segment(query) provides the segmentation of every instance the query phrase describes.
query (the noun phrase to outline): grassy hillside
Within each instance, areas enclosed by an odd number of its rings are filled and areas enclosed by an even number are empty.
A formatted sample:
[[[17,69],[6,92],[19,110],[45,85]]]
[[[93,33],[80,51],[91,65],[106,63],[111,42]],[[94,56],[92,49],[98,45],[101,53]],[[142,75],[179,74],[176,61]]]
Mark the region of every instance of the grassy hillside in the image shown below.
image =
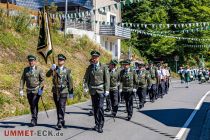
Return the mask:
[[[29,106],[25,95],[23,99],[19,97],[19,82],[22,71],[24,67],[28,65],[26,58],[28,54],[33,54],[38,56],[38,66],[42,67],[45,72],[51,67],[51,62],[46,65],[42,58],[36,53],[36,49],[38,37],[38,28],[24,30],[28,19],[24,18],[20,21],[15,18],[10,17],[8,18],[0,11],[0,73],[0,118],[30,113]],[[82,85],[82,81],[85,70],[89,63],[90,55],[89,56],[90,51],[94,49],[98,50],[102,53],[101,62],[108,62],[111,57],[110,55],[88,39],[87,37],[75,38],[74,39],[69,37],[66,39],[63,38],[63,34],[59,34],[57,31],[52,31],[52,38],[55,55],[62,53],[67,57],[66,66],[72,69],[75,90],[74,92],[75,96],[74,100],[68,101],[68,104],[72,104],[77,102],[84,101],[89,97],[83,97]],[[46,105],[47,109],[55,108],[54,107],[51,90],[52,85],[51,78],[47,78],[46,81],[46,85],[43,97],[43,99]],[[40,101],[40,110],[43,110],[43,107]],[[25,15],[20,15],[22,17]]]

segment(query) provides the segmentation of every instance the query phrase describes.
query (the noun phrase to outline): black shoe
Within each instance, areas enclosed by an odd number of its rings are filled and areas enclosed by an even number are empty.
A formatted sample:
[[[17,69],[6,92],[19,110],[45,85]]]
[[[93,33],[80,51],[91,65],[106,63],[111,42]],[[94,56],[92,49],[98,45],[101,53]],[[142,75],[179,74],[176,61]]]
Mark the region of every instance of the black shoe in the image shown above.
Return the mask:
[[[112,114],[112,117],[116,117],[116,113],[114,111]]]
[[[107,108],[106,107],[105,112],[110,112],[110,110],[111,109]]]
[[[98,131],[99,127],[97,125],[95,126],[94,126],[93,130]]]
[[[57,125],[56,129],[57,127],[57,130],[61,130],[62,126],[61,122],[58,122]]]
[[[98,133],[103,133],[103,131],[102,127],[99,127],[98,129]]]
[[[130,121],[132,116],[128,116],[127,119],[127,121]]]
[[[64,126],[65,128],[65,120],[64,120],[61,122],[63,128]]]
[[[93,116],[94,114],[92,110],[90,110],[89,113],[90,116]]]
[[[151,99],[151,102],[154,103],[154,99]]]
[[[143,108],[145,106],[143,105],[139,105],[139,110]]]
[[[34,119],[32,119],[31,122],[31,127],[33,127],[37,125],[37,121]]]

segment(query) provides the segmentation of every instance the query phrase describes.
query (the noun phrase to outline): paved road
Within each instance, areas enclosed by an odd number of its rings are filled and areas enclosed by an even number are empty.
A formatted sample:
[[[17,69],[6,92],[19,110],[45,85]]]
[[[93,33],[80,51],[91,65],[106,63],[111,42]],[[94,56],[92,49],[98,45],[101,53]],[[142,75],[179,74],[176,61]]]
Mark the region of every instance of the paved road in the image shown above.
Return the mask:
[[[174,81],[171,87],[169,94],[165,95],[163,99],[159,99],[154,103],[147,102],[145,106],[140,112],[134,109],[134,113],[133,117],[131,121],[126,121],[125,118],[128,114],[124,113],[125,108],[122,103],[120,109],[118,116],[115,121],[111,118],[107,116],[105,119],[104,134],[99,134],[92,130],[94,123],[93,117],[88,115],[89,110],[91,107],[89,102],[84,103],[71,106],[66,108],[66,128],[60,131],[55,130],[56,118],[56,114],[55,110],[48,111],[50,118],[48,119],[43,111],[39,115],[39,119],[38,121],[39,125],[33,128],[28,127],[30,120],[30,115],[26,115],[5,120],[0,120],[0,135],[1,139],[29,140],[31,139],[46,140],[47,138],[51,139],[74,140],[146,140],[166,140],[175,139],[178,133],[181,129],[184,130],[186,129],[182,127],[189,118],[192,112],[196,113],[193,119],[184,132],[181,139],[194,140],[199,139],[203,122],[205,118],[206,111],[210,104],[210,96],[207,95],[199,110],[194,110],[203,96],[210,90],[210,83],[203,84],[201,85],[197,83],[192,83],[189,89],[186,88],[178,82]],[[31,130],[33,136],[21,136],[17,137],[5,136],[10,132],[12,132],[8,130],[22,130],[26,132],[26,134],[30,135],[29,130]],[[60,136],[50,136],[52,135],[58,135],[59,132]]]

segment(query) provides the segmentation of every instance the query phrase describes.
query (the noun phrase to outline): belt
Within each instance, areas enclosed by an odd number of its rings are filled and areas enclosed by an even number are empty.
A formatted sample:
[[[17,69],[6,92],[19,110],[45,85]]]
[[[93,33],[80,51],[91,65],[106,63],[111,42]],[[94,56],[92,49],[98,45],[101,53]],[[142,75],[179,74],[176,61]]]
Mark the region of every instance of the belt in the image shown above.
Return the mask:
[[[119,87],[117,86],[113,87],[110,87],[110,89],[115,89]]]
[[[26,89],[30,91],[38,89],[40,87],[38,86],[34,88],[28,88]]]
[[[56,85],[58,86],[53,86],[54,88],[58,87],[56,88],[63,88],[68,86],[65,85]]]
[[[103,88],[104,86],[104,84],[102,84],[95,86],[91,86],[91,88]]]

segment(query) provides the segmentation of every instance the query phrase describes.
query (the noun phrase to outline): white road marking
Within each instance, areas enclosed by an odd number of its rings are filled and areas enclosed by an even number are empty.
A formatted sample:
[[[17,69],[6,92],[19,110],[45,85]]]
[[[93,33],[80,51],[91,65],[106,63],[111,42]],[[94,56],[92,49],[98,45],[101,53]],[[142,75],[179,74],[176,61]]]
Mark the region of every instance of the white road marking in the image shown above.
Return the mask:
[[[195,115],[200,108],[205,99],[210,93],[210,91],[208,91],[201,99],[194,110],[191,114],[187,121],[185,123],[180,130],[174,139],[175,140],[180,140],[184,134],[187,128],[193,119]]]

